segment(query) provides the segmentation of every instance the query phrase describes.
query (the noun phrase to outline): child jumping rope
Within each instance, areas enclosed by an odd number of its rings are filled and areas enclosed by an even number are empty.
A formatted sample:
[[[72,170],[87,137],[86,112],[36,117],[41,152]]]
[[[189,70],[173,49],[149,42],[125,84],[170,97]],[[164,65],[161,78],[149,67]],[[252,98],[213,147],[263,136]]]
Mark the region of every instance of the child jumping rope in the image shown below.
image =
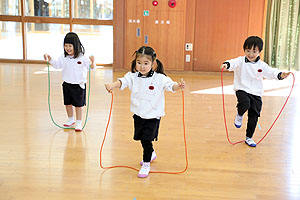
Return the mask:
[[[152,141],[157,140],[158,136],[158,131],[161,117],[165,115],[165,101],[164,92],[165,90],[175,92],[176,90],[185,88],[185,82],[182,80],[177,83],[171,80],[171,78],[165,75],[163,65],[157,58],[155,51],[151,47],[143,46],[134,53],[136,58],[132,61],[131,68],[131,72],[128,72],[124,77],[120,78],[115,82],[110,84],[105,84],[106,90],[111,93],[114,88],[119,88],[122,90],[127,87],[131,90],[131,111],[135,114],[133,115],[134,123],[134,140],[140,140],[143,148],[143,160],[140,164],[142,165],[137,177],[143,178],[148,177],[150,170],[150,162],[156,159],[156,154],[153,148]],[[156,61],[157,66],[153,65]]]
[[[86,106],[86,91],[87,73],[89,69],[91,61],[91,68],[94,69],[94,56],[88,57],[84,56],[85,50],[79,39],[78,34],[70,32],[64,37],[64,54],[56,60],[52,58],[48,55],[44,53],[44,59],[50,63],[54,68],[58,69],[62,69],[62,77],[64,82],[62,84],[64,100],[64,105],[65,105],[68,118],[67,122],[62,126],[67,127],[72,126],[75,122],[73,114],[73,106],[75,107],[76,115],[76,120],[75,131],[82,131],[82,109],[85,104]]]
[[[256,143],[252,138],[254,134],[255,130],[262,107],[263,83],[263,78],[269,79],[273,79],[282,80],[289,76],[290,72],[287,73],[283,72],[279,72],[278,70],[267,65],[265,62],[261,61],[259,56],[263,48],[263,43],[262,39],[256,36],[249,36],[245,41],[243,47],[246,56],[241,56],[237,58],[225,61],[221,66],[221,69],[224,68],[228,69],[230,71],[234,71],[234,89],[236,93],[237,101],[237,113],[234,122],[236,128],[240,128],[242,125],[242,121],[244,113],[248,110],[248,120],[246,132],[246,138],[245,143],[251,147],[256,147]]]

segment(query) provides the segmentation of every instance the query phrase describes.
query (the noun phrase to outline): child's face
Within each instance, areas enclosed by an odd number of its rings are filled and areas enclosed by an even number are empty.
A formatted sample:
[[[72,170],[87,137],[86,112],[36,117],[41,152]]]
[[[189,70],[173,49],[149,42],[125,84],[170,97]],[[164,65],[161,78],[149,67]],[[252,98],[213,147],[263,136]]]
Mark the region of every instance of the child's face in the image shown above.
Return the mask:
[[[259,48],[256,46],[257,47],[253,47],[250,49],[245,49],[245,55],[250,62],[254,62],[256,59],[260,54]]]
[[[64,46],[65,51],[69,54],[67,55],[73,56],[74,54],[74,49],[73,44],[65,43]]]
[[[152,68],[152,64],[153,64],[151,59],[150,56],[144,55],[140,55],[142,56],[138,56],[136,60],[136,70],[142,74],[142,75],[147,76],[147,75],[151,69]]]

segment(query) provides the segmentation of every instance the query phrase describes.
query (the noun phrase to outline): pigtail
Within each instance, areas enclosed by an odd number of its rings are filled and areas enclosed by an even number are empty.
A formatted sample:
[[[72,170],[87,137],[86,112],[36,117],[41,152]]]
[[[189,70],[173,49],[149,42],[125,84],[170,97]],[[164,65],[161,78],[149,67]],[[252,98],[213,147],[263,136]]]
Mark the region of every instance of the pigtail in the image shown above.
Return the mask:
[[[164,68],[162,62],[158,59],[156,59],[157,65],[157,69],[156,67],[155,72],[163,74],[166,76],[167,76],[164,71]]]
[[[136,72],[136,65],[137,51],[136,51],[131,55],[134,56],[135,54],[135,58],[131,63],[131,72],[134,73]]]
[[[131,64],[131,72],[134,73],[136,72],[136,59],[134,59]]]

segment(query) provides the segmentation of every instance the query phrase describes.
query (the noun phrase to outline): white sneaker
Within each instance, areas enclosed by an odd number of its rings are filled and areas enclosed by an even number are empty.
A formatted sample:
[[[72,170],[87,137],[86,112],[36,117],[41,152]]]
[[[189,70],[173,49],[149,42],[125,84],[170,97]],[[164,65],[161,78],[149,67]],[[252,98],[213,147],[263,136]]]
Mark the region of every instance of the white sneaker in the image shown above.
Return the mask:
[[[242,126],[242,122],[243,116],[240,116],[238,113],[235,118],[234,125],[235,123],[236,128],[240,128]]]
[[[144,162],[138,174],[138,177],[141,178],[145,178],[149,175],[150,169],[150,162]]]
[[[151,157],[150,163],[154,161],[157,157],[155,151],[153,151]],[[140,163],[141,167],[143,165],[143,161],[141,161]]]
[[[73,117],[69,117],[66,123],[63,124],[64,127],[69,127],[75,124],[74,122],[74,118]]]
[[[246,137],[245,143],[249,146],[252,147],[256,147],[256,144],[252,138]]]
[[[75,131],[82,131],[82,128],[81,121],[76,121]]]

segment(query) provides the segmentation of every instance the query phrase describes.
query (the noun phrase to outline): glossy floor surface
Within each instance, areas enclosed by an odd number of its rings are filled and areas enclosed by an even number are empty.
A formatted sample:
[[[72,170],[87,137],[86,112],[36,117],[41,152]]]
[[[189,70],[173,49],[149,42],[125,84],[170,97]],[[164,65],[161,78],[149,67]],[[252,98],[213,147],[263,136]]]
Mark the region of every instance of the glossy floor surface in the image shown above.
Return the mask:
[[[124,75],[126,72],[114,72],[110,69],[101,68],[91,72],[90,103],[86,127],[83,132],[78,133],[73,130],[62,130],[52,123],[48,109],[48,93],[47,66],[41,65],[1,64],[0,65],[0,121],[1,125],[0,140],[0,200],[16,200],[23,199],[34,200],[49,199],[53,200],[98,199],[144,200],[153,199],[199,199],[204,200],[245,199],[300,200],[300,136],[299,132],[300,112],[299,82],[296,77],[294,91],[280,117],[266,138],[254,149],[243,143],[232,146],[227,141],[223,118],[220,73],[171,73],[167,74],[177,82],[183,77],[187,86],[184,93],[185,101],[185,119],[189,166],[185,173],[176,175],[151,173],[148,178],[142,179],[137,177],[137,171],[124,168],[105,170],[101,169],[99,163],[99,154],[108,118],[111,100],[111,96],[104,88],[104,83],[111,82]],[[142,151],[140,143],[133,140],[133,121],[130,109],[130,91],[126,88],[124,91],[114,90],[114,99],[112,116],[102,154],[103,166],[120,165],[127,165],[138,168],[142,157]],[[181,92],[171,93],[166,91],[166,116],[161,119],[159,140],[153,144],[158,157],[151,165],[151,170],[176,172],[185,169],[185,159],[182,118],[182,99]],[[269,86],[263,98],[263,108],[254,137],[255,142],[263,137],[277,116],[287,97],[293,79],[291,75],[286,81],[265,82]],[[243,128],[237,129],[232,125],[236,111],[236,98],[232,91],[233,73],[224,73],[224,82],[226,86],[225,105],[228,129],[231,141],[244,140],[247,116],[244,117]],[[62,97],[61,82],[61,72],[51,69],[51,93],[50,98],[52,115],[56,123],[63,124],[67,119]]]

